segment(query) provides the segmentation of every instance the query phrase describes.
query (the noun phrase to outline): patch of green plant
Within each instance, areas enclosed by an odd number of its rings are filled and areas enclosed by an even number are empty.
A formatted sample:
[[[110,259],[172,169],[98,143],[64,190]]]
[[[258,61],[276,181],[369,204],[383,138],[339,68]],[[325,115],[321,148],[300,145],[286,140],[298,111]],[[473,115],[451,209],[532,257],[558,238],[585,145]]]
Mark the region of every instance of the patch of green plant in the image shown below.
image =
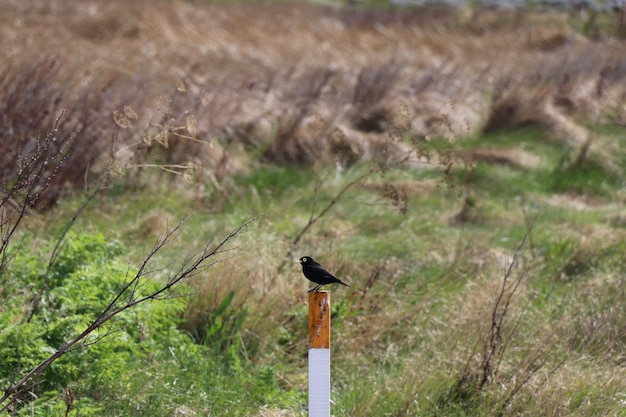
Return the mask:
[[[531,170],[516,168],[478,161],[473,170],[468,170],[460,166],[456,167],[453,172],[457,182],[489,191],[492,196],[509,197],[530,192],[568,192],[598,196],[607,196],[614,190],[623,187],[624,177],[612,173],[595,161],[588,158],[579,163],[574,162],[578,152],[571,151],[549,140],[541,131],[534,127],[530,127],[469,138],[458,144],[459,149],[474,149],[478,147],[491,146],[497,149],[520,149],[535,155],[541,155],[542,161],[540,168]],[[613,132],[613,127],[605,127],[603,131]]]
[[[151,365],[142,371],[129,372],[125,377],[125,387],[107,402],[109,415],[170,416],[177,410],[192,412],[201,415],[239,416],[254,415],[263,407],[297,408],[306,401],[301,392],[280,385],[275,369],[267,366],[254,366],[241,358],[237,361],[224,360],[224,355],[231,355],[231,352],[220,352],[202,345],[188,344],[179,346],[171,346],[168,350],[156,351]]]
[[[574,162],[570,153],[565,153],[558,162],[554,169],[550,174],[549,179],[549,189],[553,191],[562,192],[570,192],[580,194],[585,194],[593,196],[610,197],[613,191],[622,187],[626,178],[614,174],[607,171],[607,169],[595,161],[587,159],[579,163]]]
[[[208,313],[208,317],[204,320],[205,324],[202,328],[195,330],[193,337],[198,343],[209,346],[217,351],[225,351],[233,346],[238,346],[239,342],[239,333],[243,327],[247,314],[247,309],[243,306],[235,306],[232,304],[235,292],[231,291],[219,304],[216,308]],[[204,297],[212,297],[212,294],[205,294]]]
[[[282,197],[290,193],[298,193],[301,187],[307,186],[314,177],[314,173],[310,169],[302,167],[295,166],[260,165],[247,174],[241,174],[236,176],[234,180],[236,185],[235,189],[241,189],[258,194],[261,198],[274,199]]]
[[[532,153],[543,154],[555,148],[550,142],[543,131],[538,126],[528,125],[530,126],[518,127],[491,133],[478,135],[467,138],[458,144],[464,148],[473,149],[487,144],[499,148],[505,149],[509,148],[526,150]]]
[[[437,398],[434,402],[434,407],[437,414],[453,416],[472,416],[480,413],[481,404],[480,403],[480,393],[474,385],[474,380],[463,378],[459,378],[450,385],[446,390],[442,390]]]
[[[233,339],[241,327],[246,314],[232,310],[228,296],[209,319],[203,345],[197,344],[179,328],[180,318],[186,303],[182,297],[140,304],[109,321],[77,348],[56,360],[41,376],[36,386],[32,388],[35,398],[24,399],[32,405],[22,410],[29,415],[50,415],[69,408],[84,415],[116,415],[115,410],[134,415],[170,415],[175,407],[185,405],[221,415],[244,415],[274,398],[278,402],[299,402],[298,392],[291,393],[280,387],[270,367],[255,367],[241,353]],[[55,264],[51,267],[49,280],[36,313],[30,321],[25,320],[24,312],[32,298],[32,293],[22,293],[19,304],[14,297],[11,306],[0,311],[0,321],[3,325],[0,334],[0,387],[9,386],[68,341],[84,330],[119,292],[133,271],[121,257],[126,252],[119,243],[107,242],[102,235],[79,235],[71,234]],[[19,251],[6,273],[24,283],[42,281],[41,270],[32,268],[34,253]],[[157,284],[148,279],[135,289],[137,295],[153,291]],[[190,392],[197,394],[191,402]],[[244,400],[241,389],[247,392]]]
[[[504,200],[516,197],[532,190],[532,183],[528,183],[533,179],[529,174],[514,168],[497,166],[483,162],[477,162],[473,170],[469,172],[465,170],[458,171],[458,181],[471,189],[477,188],[482,193],[488,193],[490,197]]]
[[[38,290],[43,292],[38,305],[33,305],[34,296],[31,292],[21,294],[21,308],[10,309],[2,312],[3,321],[12,323],[0,334],[0,361],[4,364],[0,378],[0,386],[8,386],[85,329],[103,310],[107,303],[115,297],[127,279],[128,266],[118,258],[124,252],[120,244],[107,242],[102,235],[73,235],[66,242],[57,260],[49,270],[47,278],[41,275],[42,269],[34,270],[29,267],[33,261],[33,253],[21,250],[14,259],[8,272],[14,278],[27,283],[34,282],[39,283]],[[115,384],[120,379],[122,370],[120,363],[129,364],[146,358],[148,350],[157,347],[165,347],[157,339],[149,338],[151,334],[164,334],[171,338],[177,324],[177,317],[183,305],[179,299],[168,303],[148,303],[127,314],[109,322],[93,335],[77,350],[60,358],[50,367],[45,370],[36,389],[41,393],[55,391],[62,392],[80,379],[83,387]],[[153,284],[146,282],[137,292],[149,291]],[[31,320],[26,320],[24,312],[36,308]]]

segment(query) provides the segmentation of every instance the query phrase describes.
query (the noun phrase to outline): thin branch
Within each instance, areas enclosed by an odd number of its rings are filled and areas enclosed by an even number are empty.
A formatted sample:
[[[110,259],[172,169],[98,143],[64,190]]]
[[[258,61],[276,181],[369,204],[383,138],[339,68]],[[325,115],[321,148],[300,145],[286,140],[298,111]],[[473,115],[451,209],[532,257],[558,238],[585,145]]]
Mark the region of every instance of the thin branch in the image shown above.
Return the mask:
[[[538,218],[542,213],[543,208],[534,218],[527,222],[526,229],[521,241],[515,250],[512,258],[508,265],[499,290],[493,305],[490,318],[491,322],[488,336],[484,342],[483,355],[481,366],[482,374],[477,387],[479,391],[485,386],[496,373],[499,367],[509,341],[519,324],[519,320],[514,326],[513,329],[507,336],[503,338],[505,321],[509,314],[513,298],[516,294],[519,286],[526,276],[526,273],[520,273],[517,278],[512,283],[511,281],[515,267],[519,264],[523,249],[530,238],[531,233]],[[498,358],[495,368],[493,361]]]
[[[315,209],[317,206],[317,197],[315,200],[312,212],[307,223],[296,235],[292,241],[286,255],[279,266],[277,272],[278,274],[282,272],[289,259],[291,258],[296,247],[302,238],[309,230],[313,226],[333,208],[340,200],[344,194],[356,185],[362,182],[367,178],[380,170],[377,166],[369,170],[344,186],[322,210],[317,214],[315,214]],[[315,191],[315,196],[317,196],[317,187]]]
[[[47,186],[49,181],[56,175],[69,155],[68,150],[71,139],[61,145],[60,149],[53,153],[51,149],[56,139],[56,134],[62,115],[56,119],[54,124],[42,139],[38,139],[35,144],[35,149],[18,154],[15,170],[15,178],[11,178],[12,185],[3,193],[3,197],[0,201],[0,235],[1,239],[0,250],[0,275],[15,254],[9,254],[9,246],[22,221],[30,212],[30,207],[34,205],[39,198],[39,190],[43,187]],[[60,159],[54,160],[58,155],[62,155]],[[0,290],[4,291],[8,284]],[[5,176],[10,174],[5,172]]]

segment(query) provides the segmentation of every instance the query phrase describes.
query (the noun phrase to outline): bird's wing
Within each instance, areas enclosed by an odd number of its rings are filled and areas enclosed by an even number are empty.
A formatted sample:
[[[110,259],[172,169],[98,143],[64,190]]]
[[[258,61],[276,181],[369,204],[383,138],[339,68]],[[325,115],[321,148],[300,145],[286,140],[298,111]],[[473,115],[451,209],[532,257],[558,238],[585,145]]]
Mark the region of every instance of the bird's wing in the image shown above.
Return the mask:
[[[320,275],[330,278],[339,279],[336,277],[331,273],[324,269],[321,265],[317,264],[316,265],[312,265],[311,268],[315,269]]]

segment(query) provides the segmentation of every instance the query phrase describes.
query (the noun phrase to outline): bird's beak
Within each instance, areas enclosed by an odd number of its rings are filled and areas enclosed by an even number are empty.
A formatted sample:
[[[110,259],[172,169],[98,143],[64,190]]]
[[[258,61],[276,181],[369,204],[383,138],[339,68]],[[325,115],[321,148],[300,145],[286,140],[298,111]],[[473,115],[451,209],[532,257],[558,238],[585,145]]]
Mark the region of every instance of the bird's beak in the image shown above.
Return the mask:
[[[293,262],[301,263],[301,260],[299,259],[298,259]]]

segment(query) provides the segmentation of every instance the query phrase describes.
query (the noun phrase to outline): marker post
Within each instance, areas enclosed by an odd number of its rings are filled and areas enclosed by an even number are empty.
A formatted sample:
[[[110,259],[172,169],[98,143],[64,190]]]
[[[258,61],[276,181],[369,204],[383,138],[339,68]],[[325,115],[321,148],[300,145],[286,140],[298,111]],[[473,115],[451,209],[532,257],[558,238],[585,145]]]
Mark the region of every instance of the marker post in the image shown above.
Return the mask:
[[[331,314],[330,297],[330,292],[326,291],[312,292],[309,293],[309,315],[308,319],[309,335],[308,370],[309,417],[330,417],[330,318]]]

